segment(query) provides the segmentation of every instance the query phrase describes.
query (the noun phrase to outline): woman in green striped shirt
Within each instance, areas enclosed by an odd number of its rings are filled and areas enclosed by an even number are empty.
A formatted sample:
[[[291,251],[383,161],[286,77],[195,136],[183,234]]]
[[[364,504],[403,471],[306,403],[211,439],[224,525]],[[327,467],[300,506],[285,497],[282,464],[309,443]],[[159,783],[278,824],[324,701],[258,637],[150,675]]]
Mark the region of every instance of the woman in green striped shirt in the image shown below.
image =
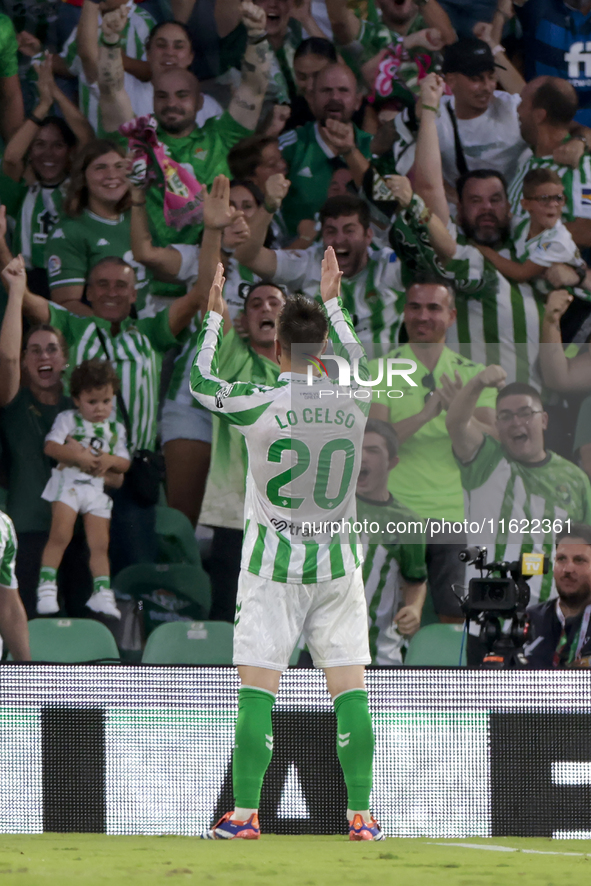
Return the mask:
[[[79,315],[88,316],[93,312],[82,300],[89,272],[101,258],[116,256],[134,267],[139,309],[143,307],[146,288],[149,280],[145,267],[134,260],[131,248],[129,183],[126,176],[127,162],[123,147],[110,140],[96,139],[88,144],[76,158],[64,203],[63,214],[55,226],[46,244],[45,255],[52,301]]]

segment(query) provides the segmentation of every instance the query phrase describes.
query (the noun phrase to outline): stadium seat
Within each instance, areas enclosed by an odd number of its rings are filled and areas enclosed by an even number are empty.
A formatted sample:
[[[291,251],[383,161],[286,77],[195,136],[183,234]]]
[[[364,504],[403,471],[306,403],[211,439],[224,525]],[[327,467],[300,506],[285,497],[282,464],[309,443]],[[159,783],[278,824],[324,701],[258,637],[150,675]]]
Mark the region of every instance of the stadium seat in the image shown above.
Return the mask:
[[[195,622],[177,622],[163,624],[154,630],[148,638],[141,663],[158,664],[232,665],[233,626],[226,622],[199,621]]]
[[[420,629],[411,639],[404,663],[409,666],[466,666],[466,642],[462,645],[464,626],[457,624],[430,624]],[[460,665],[460,652],[462,648],[461,661]]]
[[[119,661],[119,652],[114,638],[110,630],[103,624],[92,619],[66,618],[38,618],[28,622],[31,654],[33,661],[64,663],[73,663],[112,659]]]
[[[188,518],[181,512],[176,509],[165,506],[159,505],[156,508],[156,530],[159,548],[158,555],[158,562],[171,564],[178,563],[184,563],[200,567],[201,559],[199,545],[196,539],[194,530]]]
[[[146,635],[156,628],[167,622],[201,620],[207,619],[211,605],[211,594],[209,578],[200,566],[184,564],[138,564],[124,569],[113,579],[113,586],[116,592],[124,597],[131,598],[141,601]]]

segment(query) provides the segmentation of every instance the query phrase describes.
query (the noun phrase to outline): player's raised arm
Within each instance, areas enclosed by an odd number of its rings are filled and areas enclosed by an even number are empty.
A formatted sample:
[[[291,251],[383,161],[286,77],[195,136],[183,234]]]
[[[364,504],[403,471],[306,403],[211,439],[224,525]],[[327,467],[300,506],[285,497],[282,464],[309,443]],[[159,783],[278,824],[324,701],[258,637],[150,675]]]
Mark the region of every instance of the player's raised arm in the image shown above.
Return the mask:
[[[339,298],[340,293],[342,273],[339,269],[338,262],[334,248],[330,245],[325,252],[321,267],[321,275],[320,290],[322,299],[326,309],[329,323],[329,339],[332,344],[336,355],[345,357],[352,363],[356,359],[358,376],[365,381],[369,376],[369,369],[365,352],[356,334],[351,317],[348,312],[342,305]]]

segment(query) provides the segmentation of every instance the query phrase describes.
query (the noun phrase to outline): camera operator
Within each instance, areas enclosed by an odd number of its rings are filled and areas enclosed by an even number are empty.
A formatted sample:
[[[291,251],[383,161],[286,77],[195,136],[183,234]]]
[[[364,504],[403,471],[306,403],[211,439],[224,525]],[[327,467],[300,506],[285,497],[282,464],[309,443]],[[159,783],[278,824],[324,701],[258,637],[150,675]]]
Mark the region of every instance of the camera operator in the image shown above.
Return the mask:
[[[527,644],[524,649],[525,656],[531,668],[574,667],[589,667],[591,654],[591,526],[575,522],[569,530],[557,536],[553,575],[559,597],[528,608],[530,627]]]

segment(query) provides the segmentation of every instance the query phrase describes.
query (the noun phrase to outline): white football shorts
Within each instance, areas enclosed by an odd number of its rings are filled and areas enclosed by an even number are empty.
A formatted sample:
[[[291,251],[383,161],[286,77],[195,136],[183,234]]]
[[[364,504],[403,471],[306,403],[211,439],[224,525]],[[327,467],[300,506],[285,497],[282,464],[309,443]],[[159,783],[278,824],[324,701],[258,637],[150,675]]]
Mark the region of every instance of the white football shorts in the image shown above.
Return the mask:
[[[241,570],[238,585],[233,661],[235,665],[249,665],[283,671],[287,668],[290,657],[301,634],[309,648],[315,667],[322,668],[369,664],[368,620],[361,567],[352,573],[334,580],[312,584],[280,583]]]
[[[77,513],[82,514],[87,513],[110,520],[113,503],[112,499],[104,492],[102,481],[85,474],[78,469],[66,468],[62,470],[54,469],[41,497],[45,500],[52,502],[58,501],[67,505]]]

